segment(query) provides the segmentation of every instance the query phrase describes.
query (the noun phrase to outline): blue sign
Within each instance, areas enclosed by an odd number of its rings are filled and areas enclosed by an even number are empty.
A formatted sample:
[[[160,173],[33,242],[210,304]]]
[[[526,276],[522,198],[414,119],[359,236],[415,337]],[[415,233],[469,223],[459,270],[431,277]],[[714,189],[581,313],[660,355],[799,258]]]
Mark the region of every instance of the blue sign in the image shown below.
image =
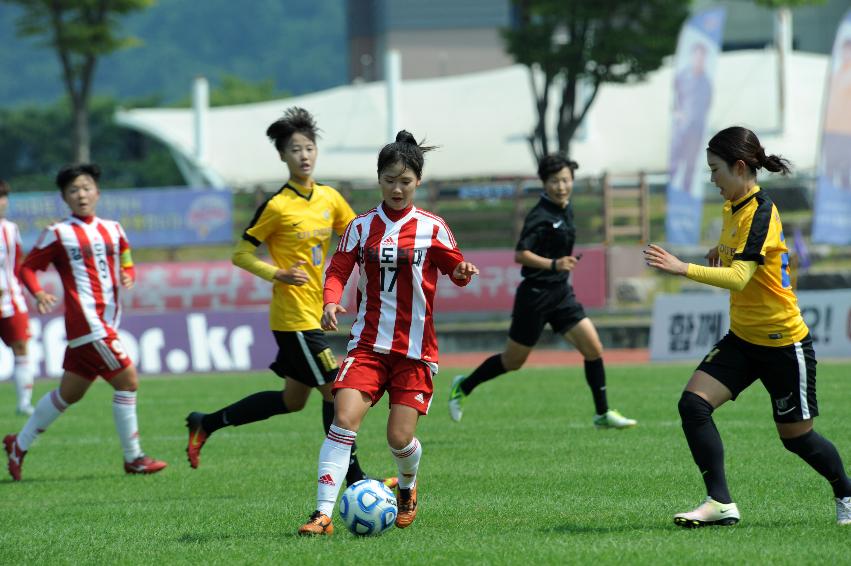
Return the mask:
[[[127,190],[102,190],[97,206],[97,217],[119,221],[126,231],[131,247],[175,247],[189,245],[228,243],[232,242],[232,196],[229,190],[220,190],[180,188],[150,188]],[[25,251],[30,249],[43,229],[50,224],[67,217],[69,211],[58,190],[53,192],[23,193],[13,193],[10,197],[8,218],[19,225]]]

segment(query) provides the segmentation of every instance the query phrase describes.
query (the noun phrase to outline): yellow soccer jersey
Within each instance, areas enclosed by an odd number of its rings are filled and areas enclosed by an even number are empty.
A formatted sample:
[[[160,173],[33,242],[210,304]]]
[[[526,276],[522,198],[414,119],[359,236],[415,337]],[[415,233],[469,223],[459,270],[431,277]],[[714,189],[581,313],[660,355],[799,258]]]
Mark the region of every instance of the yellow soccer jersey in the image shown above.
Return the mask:
[[[734,260],[753,261],[759,264],[752,278],[741,291],[730,290],[730,330],[739,337],[754,344],[768,346],[785,346],[801,340],[807,335],[808,329],[803,319],[791,284],[788,252],[778,211],[768,195],[756,186],[743,198],[735,202],[726,201],[723,210],[723,225],[718,248],[722,266],[729,267]]]
[[[300,287],[275,281],[270,309],[270,329],[280,331],[299,331],[319,329],[322,309],[323,276],[326,256],[332,231],[340,235],[355,216],[351,207],[335,189],[329,186],[314,183],[312,192],[291,179],[281,190],[259,207],[253,219],[243,234],[243,239],[257,246],[265,242],[275,265],[283,269],[289,269],[299,260],[306,262],[302,267],[308,273],[309,281]]]

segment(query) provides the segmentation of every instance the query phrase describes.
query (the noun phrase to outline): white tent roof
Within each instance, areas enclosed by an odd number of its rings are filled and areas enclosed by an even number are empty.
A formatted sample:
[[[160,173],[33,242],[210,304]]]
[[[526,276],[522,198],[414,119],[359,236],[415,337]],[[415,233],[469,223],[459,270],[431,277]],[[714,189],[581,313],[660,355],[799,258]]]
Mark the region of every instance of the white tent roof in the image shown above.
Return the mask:
[[[400,88],[399,126],[441,148],[428,156],[425,177],[433,179],[458,179],[475,177],[532,176],[536,168],[526,138],[536,120],[527,69],[518,65],[497,70],[444,78],[404,81]],[[377,152],[386,141],[386,90],[383,81],[339,87],[325,91],[269,102],[209,109],[206,161],[201,165],[211,182],[243,187],[280,181],[287,173],[264,131],[288,106],[301,105],[314,114],[321,129],[317,178],[323,180],[374,181]],[[828,60],[827,56],[795,53],[789,58],[789,105],[787,127],[782,133],[778,127],[775,52],[759,50],[722,53],[717,66],[715,96],[708,126],[713,131],[736,123],[755,130],[768,150],[788,157],[800,171],[815,168]],[[584,176],[609,172],[663,171],[667,169],[672,91],[672,68],[668,64],[638,84],[603,84],[588,115],[584,134],[573,142],[571,152]],[[177,156],[195,168],[192,109],[136,109],[117,113],[118,123],[147,133],[165,142]]]

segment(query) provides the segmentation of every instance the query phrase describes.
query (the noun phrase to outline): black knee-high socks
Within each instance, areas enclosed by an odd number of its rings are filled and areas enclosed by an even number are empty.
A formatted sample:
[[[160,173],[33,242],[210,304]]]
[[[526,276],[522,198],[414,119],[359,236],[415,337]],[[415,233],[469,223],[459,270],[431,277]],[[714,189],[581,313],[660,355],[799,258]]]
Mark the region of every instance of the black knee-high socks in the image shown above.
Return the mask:
[[[217,430],[226,426],[238,426],[267,419],[278,414],[284,414],[290,412],[283,400],[283,395],[281,391],[266,391],[253,394],[215,412],[205,415],[201,421],[204,431],[209,435]]]
[[[724,457],[723,446],[720,435],[711,416],[714,409],[711,404],[701,397],[687,390],[682,395],[678,405],[679,412],[682,420],[682,427],[694,460],[702,474],[708,495],[720,503],[731,503],[732,499],[727,485],[724,467]]]
[[[836,497],[842,498],[851,496],[851,482],[845,471],[840,455],[833,444],[814,430],[810,431],[803,435],[792,439],[781,438],[784,447],[797,455],[810,465],[816,471],[828,480]]]

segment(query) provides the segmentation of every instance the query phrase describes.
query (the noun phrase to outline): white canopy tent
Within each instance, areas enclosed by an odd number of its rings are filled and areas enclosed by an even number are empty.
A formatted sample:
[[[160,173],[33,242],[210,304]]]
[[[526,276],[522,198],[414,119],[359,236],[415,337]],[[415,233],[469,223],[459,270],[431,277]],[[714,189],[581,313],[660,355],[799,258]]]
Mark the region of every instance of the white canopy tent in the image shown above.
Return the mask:
[[[287,175],[264,131],[288,106],[301,105],[314,114],[321,129],[317,175],[318,180],[368,182],[375,179],[376,154],[386,139],[386,90],[383,82],[348,85],[316,93],[263,103],[211,108],[206,121],[205,157],[200,162],[195,156],[193,109],[136,109],[117,112],[116,122],[158,138],[170,148],[189,181],[217,186],[244,187],[279,182]],[[536,168],[526,139],[536,119],[527,68],[518,65],[502,69],[467,75],[403,82],[400,87],[399,125],[441,149],[429,155],[424,176],[433,179],[457,179],[532,176]],[[723,53],[718,60],[714,101],[708,125],[713,131],[736,123],[754,129],[770,152],[784,154],[799,171],[815,169],[828,62],[824,55],[794,53],[789,61],[789,115],[786,129],[778,126],[775,51],[761,50]],[[667,170],[672,92],[672,68],[668,65],[649,75],[646,81],[629,84],[603,84],[588,115],[582,134],[572,142],[571,156],[580,163],[580,174],[659,172]]]

